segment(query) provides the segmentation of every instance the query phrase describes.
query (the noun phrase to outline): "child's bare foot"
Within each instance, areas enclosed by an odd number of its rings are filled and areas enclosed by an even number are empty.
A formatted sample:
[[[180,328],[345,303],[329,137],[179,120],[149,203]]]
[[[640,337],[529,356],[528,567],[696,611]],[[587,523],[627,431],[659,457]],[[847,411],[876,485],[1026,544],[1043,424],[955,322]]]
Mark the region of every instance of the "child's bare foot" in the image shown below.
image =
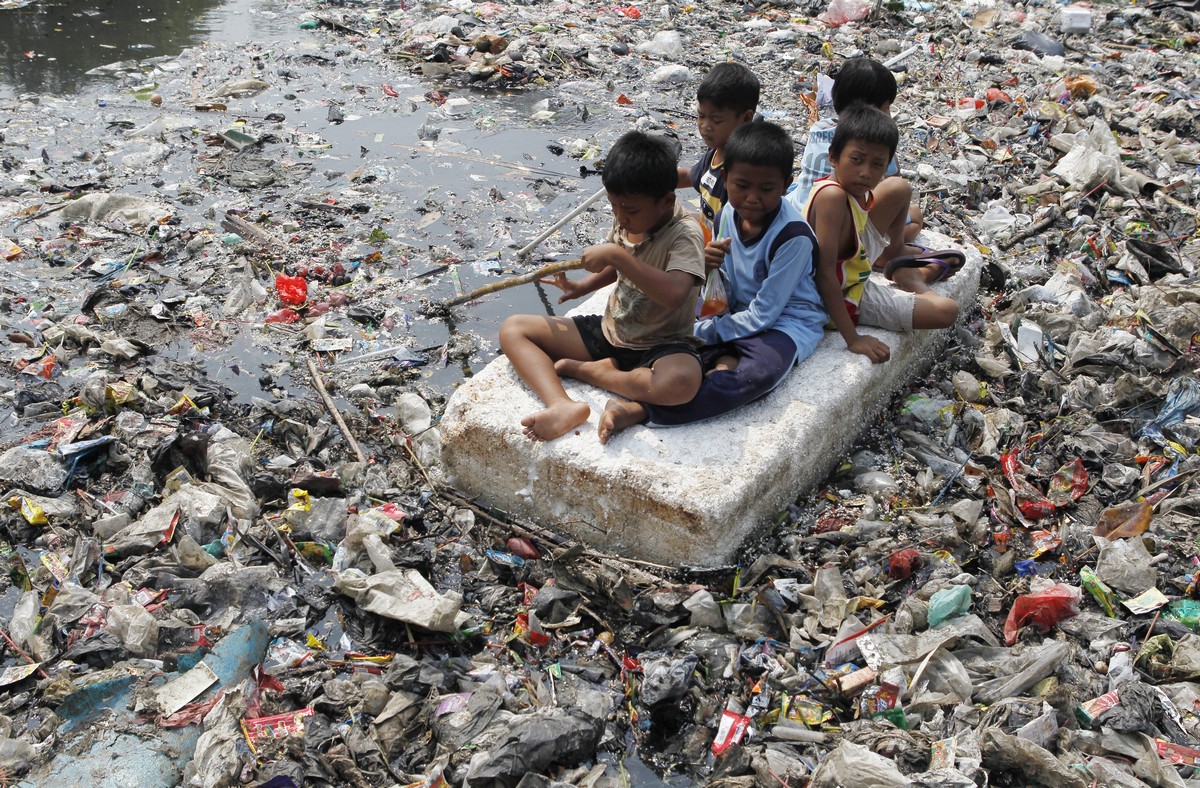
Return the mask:
[[[598,436],[601,444],[606,444],[614,434],[629,427],[643,422],[647,415],[644,407],[639,403],[614,398],[610,398],[607,402],[599,421]]]
[[[598,374],[617,370],[615,362],[611,359],[604,359],[596,361],[585,361],[563,358],[555,361],[554,366],[556,372],[560,378],[569,378],[593,385],[597,379]]]
[[[533,440],[549,441],[555,439],[587,421],[590,415],[590,407],[585,403],[572,400],[564,400],[526,417],[521,422],[526,436]]]

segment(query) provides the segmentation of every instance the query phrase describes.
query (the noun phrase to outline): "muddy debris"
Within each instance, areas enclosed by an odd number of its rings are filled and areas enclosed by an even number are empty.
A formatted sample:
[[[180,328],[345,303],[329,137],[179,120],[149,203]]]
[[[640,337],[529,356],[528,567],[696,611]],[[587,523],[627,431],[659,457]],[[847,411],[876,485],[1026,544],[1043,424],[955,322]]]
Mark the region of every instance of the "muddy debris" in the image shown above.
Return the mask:
[[[1200,490],[1200,281],[1197,277],[1196,13],[1187,4],[948,4],[939,0],[590,5],[456,1],[446,4],[290,4],[296,40],[289,48],[197,49],[103,69],[118,100],[82,112],[66,98],[27,95],[0,109],[0,253],[3,257],[0,495],[0,775],[17,784],[131,778],[143,785],[575,785],[1182,786],[1197,783],[1200,750],[1200,574],[1196,541]],[[900,170],[915,186],[928,226],[984,253],[982,286],[941,355],[871,426],[819,492],[796,499],[737,565],[711,570],[655,565],[601,553],[460,495],[439,473],[438,414],[452,385],[495,356],[498,321],[482,299],[451,308],[449,300],[549,259],[574,257],[609,221],[601,200],[525,256],[516,251],[591,194],[608,144],[634,125],[676,136],[688,164],[703,152],[695,127],[694,87],[712,62],[743,60],[765,85],[759,114],[788,128],[800,149],[813,122],[829,115],[829,80],[843,60],[861,54],[887,62],[899,81]],[[514,161],[477,147],[509,126],[537,136],[539,150]],[[69,118],[86,130],[60,144],[45,141]],[[340,129],[362,129],[346,155]]]

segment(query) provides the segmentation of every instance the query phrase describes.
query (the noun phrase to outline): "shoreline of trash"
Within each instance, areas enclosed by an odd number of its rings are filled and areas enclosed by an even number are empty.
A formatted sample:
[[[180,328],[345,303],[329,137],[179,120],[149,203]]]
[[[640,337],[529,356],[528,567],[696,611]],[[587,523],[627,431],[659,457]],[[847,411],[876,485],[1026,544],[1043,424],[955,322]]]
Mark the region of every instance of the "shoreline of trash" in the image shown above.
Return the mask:
[[[29,785],[71,769],[120,769],[110,754],[146,751],[168,785],[654,785],[641,763],[672,784],[1174,786],[1195,785],[1200,747],[1200,567],[1197,560],[1200,304],[1196,267],[1195,66],[1200,14],[1183,7],[827,2],[745,5],[455,3],[443,7],[339,6],[301,15],[294,48],[200,49],[111,71],[122,101],[78,121],[96,140],[58,139],[75,107],[54,97],[16,102],[0,139],[0,250],[12,273],[0,309],[7,340],[3,539],[0,771]],[[438,412],[449,375],[484,365],[496,348],[470,306],[433,320],[421,310],[523,268],[510,253],[594,190],[583,178],[629,125],[680,135],[686,157],[700,154],[689,120],[696,81],[711,61],[735,54],[764,79],[762,112],[800,140],[822,108],[817,72],[859,53],[899,59],[901,159],[931,226],[986,253],[981,289],[945,351],[869,430],[820,492],[788,508],[740,565],[706,573],[608,556],[460,496],[437,480]],[[531,129],[558,136],[548,159],[503,157],[472,146]],[[603,212],[589,211],[542,244],[546,254],[567,255],[598,236]],[[221,356],[248,346],[257,369]],[[392,185],[411,177],[423,190],[397,197]],[[518,87],[546,96],[526,106]]]

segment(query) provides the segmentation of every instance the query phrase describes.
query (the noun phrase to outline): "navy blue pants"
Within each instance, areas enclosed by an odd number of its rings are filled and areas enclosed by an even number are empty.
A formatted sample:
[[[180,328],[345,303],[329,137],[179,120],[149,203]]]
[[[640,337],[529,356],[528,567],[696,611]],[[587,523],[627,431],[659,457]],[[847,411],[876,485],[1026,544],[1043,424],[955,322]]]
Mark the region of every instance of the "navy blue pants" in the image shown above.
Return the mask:
[[[676,406],[662,406],[644,405],[648,415],[647,424],[655,426],[674,426],[707,420],[753,402],[773,390],[784,378],[793,366],[797,350],[793,341],[785,333],[772,329],[745,338],[717,345],[706,346],[700,349],[702,364],[706,372],[696,396],[688,403]],[[717,359],[724,355],[738,356],[739,362],[735,370],[711,371]]]

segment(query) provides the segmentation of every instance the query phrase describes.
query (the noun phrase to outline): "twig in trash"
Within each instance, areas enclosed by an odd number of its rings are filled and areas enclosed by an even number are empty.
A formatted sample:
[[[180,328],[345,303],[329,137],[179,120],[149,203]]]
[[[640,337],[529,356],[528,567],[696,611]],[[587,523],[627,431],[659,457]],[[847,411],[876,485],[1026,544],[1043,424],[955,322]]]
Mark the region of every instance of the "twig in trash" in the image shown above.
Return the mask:
[[[1147,631],[1146,640],[1148,640],[1153,636],[1154,629],[1157,624],[1162,608],[1160,607],[1155,613],[1154,617]]]
[[[307,358],[306,362],[314,385],[331,415],[360,463],[366,463],[367,459],[328,393],[318,370],[311,358]]]
[[[35,221],[65,208],[69,203],[65,200],[64,202],[48,209],[22,219],[17,222],[13,225],[14,229],[23,225],[28,222]]]
[[[521,285],[530,283],[555,274],[578,269],[584,266],[580,258],[549,264],[528,273],[494,282],[443,302],[443,306],[448,307],[471,301],[483,296]]]
[[[585,605],[580,603],[579,609],[591,616],[607,630],[611,632],[615,631],[613,626],[601,615],[595,612]]]
[[[282,247],[284,243],[268,232],[264,231],[233,213],[227,213],[221,222],[221,227],[227,231],[238,235],[249,242],[268,249]]]
[[[936,506],[951,486],[963,472],[973,457],[973,450],[947,481],[943,488],[931,503],[930,506]]]
[[[1057,206],[1052,206],[1047,217],[1042,220],[1007,239],[997,244],[998,248],[1002,251],[1006,251],[1017,244],[1033,236],[1038,234],[1052,226],[1060,217],[1061,213]]]

